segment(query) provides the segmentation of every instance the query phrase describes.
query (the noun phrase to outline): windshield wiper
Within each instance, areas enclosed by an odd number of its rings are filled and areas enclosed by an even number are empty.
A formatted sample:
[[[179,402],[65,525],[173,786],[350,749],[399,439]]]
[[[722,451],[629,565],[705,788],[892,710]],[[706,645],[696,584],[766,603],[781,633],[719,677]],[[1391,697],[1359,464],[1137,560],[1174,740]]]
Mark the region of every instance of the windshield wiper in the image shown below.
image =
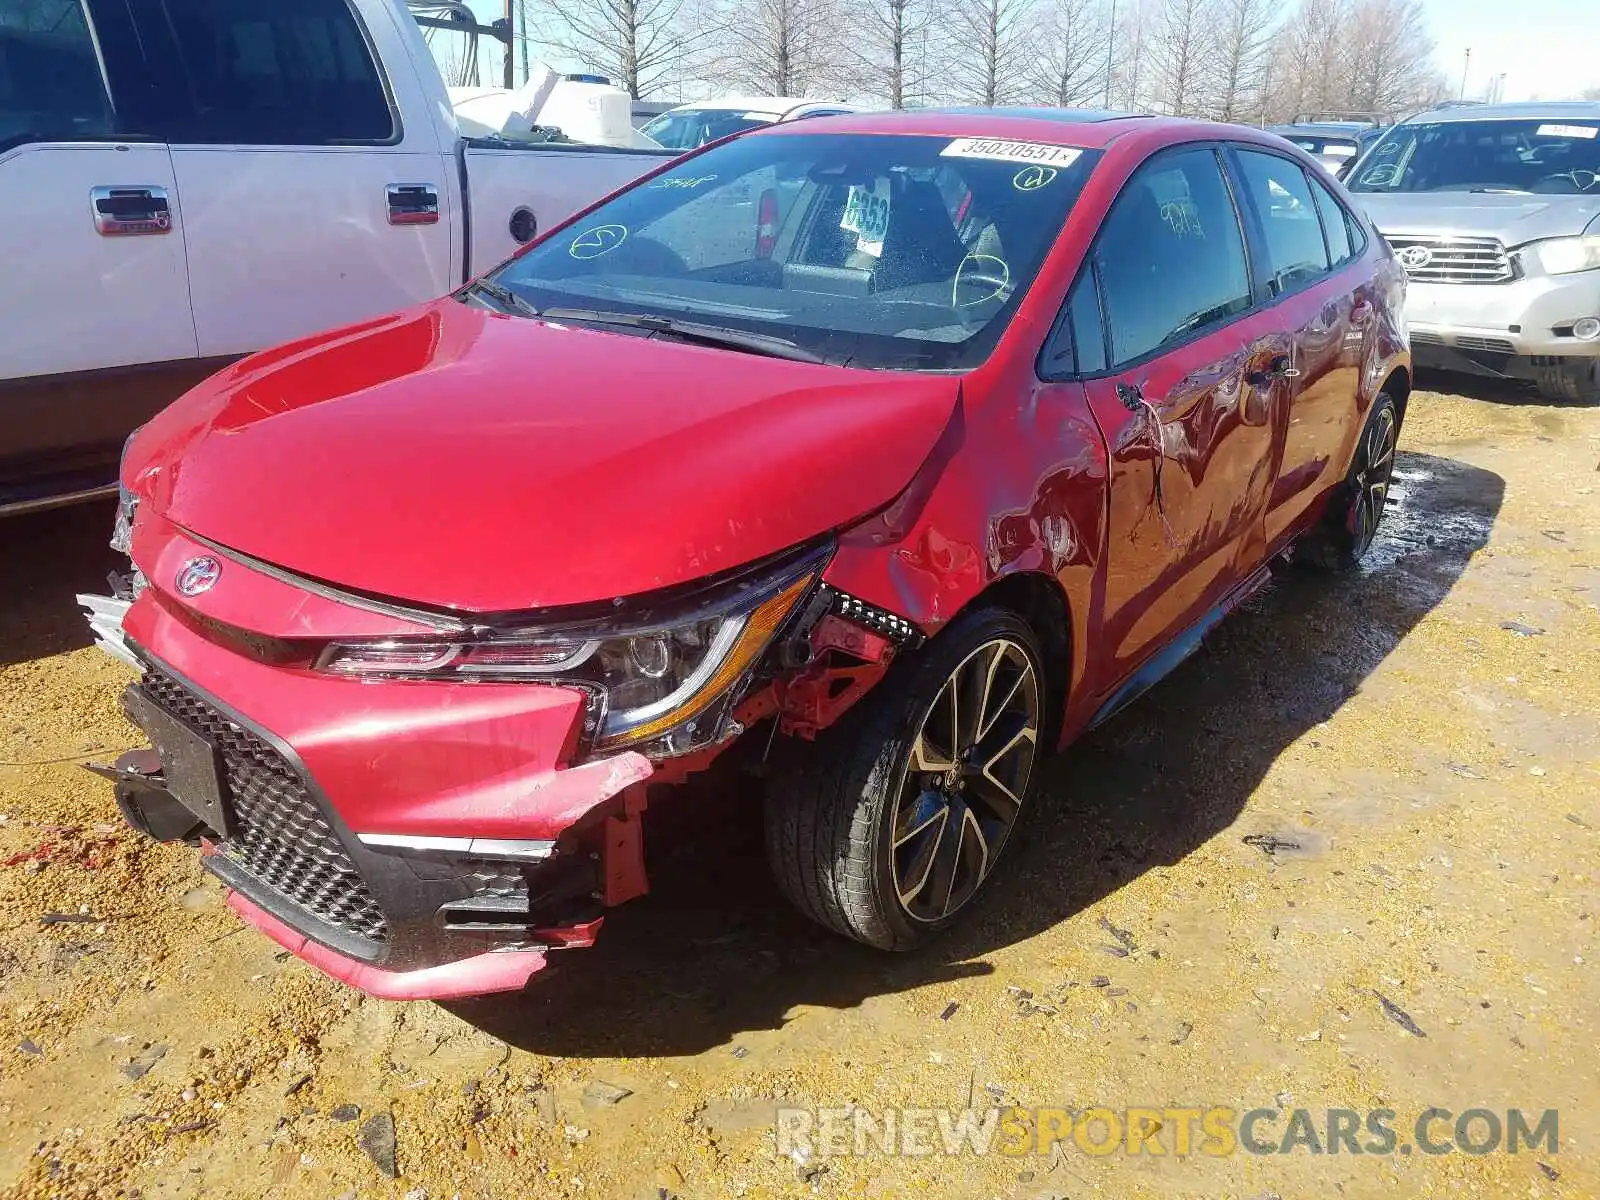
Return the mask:
[[[465,289],[470,293],[476,293],[489,297],[500,309],[523,314],[529,317],[537,317],[543,314],[533,304],[509,288],[488,279],[476,279]]]
[[[694,343],[793,361],[821,364],[828,363],[827,359],[784,338],[725,327],[650,315],[638,315],[575,307],[549,307],[538,312],[539,317],[554,320],[567,319],[646,330]]]
[[[1514,195],[1523,196],[1535,194],[1525,190],[1513,188],[1485,186],[1470,188],[1470,194],[1507,195]]]

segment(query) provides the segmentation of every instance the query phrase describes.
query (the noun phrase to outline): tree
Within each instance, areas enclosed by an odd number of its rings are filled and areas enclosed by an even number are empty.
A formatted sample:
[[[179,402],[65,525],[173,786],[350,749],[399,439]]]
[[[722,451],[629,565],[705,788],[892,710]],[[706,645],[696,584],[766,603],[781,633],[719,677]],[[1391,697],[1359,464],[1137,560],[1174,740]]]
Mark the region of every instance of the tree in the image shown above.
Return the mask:
[[[544,40],[552,47],[606,75],[637,99],[680,80],[704,36],[691,21],[687,0],[547,0],[539,21]]]
[[[1157,13],[1151,46],[1153,82],[1168,112],[1181,116],[1197,115],[1207,111],[1207,52],[1212,41],[1211,22],[1214,12],[1207,0],[1165,0]]]
[[[952,0],[948,8],[948,34],[941,57],[957,97],[986,107],[1016,101],[1027,89],[1027,73],[1023,54],[1029,31],[1028,19],[1034,0]]]
[[[1111,35],[1108,16],[1099,0],[1051,0],[1041,12],[1030,41],[1036,58],[1028,81],[1034,97],[1048,104],[1069,108],[1102,103],[1108,91],[1106,75]]]
[[[1151,11],[1152,0],[1129,0],[1118,7],[1122,17],[1113,31],[1117,81],[1117,103],[1128,111],[1139,111],[1146,107],[1147,57],[1154,23]]]
[[[711,65],[713,77],[766,96],[797,96],[820,94],[841,84],[841,63],[850,61],[845,46],[847,24],[840,0],[735,0],[719,17],[721,46]]]
[[[1299,113],[1337,110],[1344,102],[1344,49],[1349,32],[1346,0],[1304,0],[1273,39],[1272,54],[1278,64],[1267,109],[1276,120],[1288,120]]]
[[[1277,18],[1277,0],[1220,0],[1220,9],[1213,33],[1209,56],[1216,65],[1216,115],[1221,120],[1231,122],[1249,120],[1260,111],[1262,93],[1266,85],[1271,29]]]
[[[852,89],[875,95],[886,95],[891,109],[903,109],[913,89],[912,68],[932,22],[925,0],[857,0],[853,13],[862,36],[849,47],[856,64]]]
[[[1345,99],[1348,109],[1363,113],[1388,114],[1435,100],[1442,81],[1433,60],[1435,44],[1427,29],[1420,0],[1358,0],[1350,17],[1349,38],[1349,74]]]

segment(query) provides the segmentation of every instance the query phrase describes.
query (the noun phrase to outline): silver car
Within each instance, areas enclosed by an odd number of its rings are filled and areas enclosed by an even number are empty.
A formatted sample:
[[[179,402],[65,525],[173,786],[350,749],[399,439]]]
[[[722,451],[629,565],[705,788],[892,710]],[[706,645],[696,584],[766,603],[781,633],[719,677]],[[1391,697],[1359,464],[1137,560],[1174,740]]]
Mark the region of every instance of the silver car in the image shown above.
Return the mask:
[[[1345,182],[1395,250],[1410,279],[1407,310],[1415,358],[1419,364],[1534,381],[1546,397],[1569,401],[1600,401],[1600,102],[1457,107],[1427,112],[1393,127],[1367,152]]]

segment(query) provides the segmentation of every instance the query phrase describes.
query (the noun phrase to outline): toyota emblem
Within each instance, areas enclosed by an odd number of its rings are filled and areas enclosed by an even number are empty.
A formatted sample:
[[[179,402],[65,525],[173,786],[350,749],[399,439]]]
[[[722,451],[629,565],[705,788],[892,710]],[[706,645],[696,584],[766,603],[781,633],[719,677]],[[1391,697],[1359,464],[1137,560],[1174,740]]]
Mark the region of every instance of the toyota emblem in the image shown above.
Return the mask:
[[[1415,271],[1426,267],[1432,262],[1433,252],[1429,247],[1421,245],[1413,245],[1406,248],[1400,252],[1399,258],[1402,265],[1409,271]]]
[[[176,589],[182,595],[188,597],[196,596],[208,591],[214,586],[220,576],[222,568],[221,564],[215,557],[201,556],[188,561],[178,573],[175,582]]]

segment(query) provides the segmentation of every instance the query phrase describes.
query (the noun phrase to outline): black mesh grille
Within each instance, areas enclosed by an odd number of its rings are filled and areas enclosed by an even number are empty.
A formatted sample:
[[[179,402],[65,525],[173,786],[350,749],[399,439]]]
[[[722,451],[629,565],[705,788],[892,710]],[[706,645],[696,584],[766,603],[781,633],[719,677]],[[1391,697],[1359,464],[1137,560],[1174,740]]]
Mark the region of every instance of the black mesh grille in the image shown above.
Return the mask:
[[[322,922],[377,943],[387,941],[387,922],[354,861],[293,768],[274,748],[237,725],[175,680],[152,667],[147,669],[141,687],[151,699],[196,731],[206,734],[220,750],[233,817],[234,834],[220,846],[231,862],[265,887],[289,900]]]

